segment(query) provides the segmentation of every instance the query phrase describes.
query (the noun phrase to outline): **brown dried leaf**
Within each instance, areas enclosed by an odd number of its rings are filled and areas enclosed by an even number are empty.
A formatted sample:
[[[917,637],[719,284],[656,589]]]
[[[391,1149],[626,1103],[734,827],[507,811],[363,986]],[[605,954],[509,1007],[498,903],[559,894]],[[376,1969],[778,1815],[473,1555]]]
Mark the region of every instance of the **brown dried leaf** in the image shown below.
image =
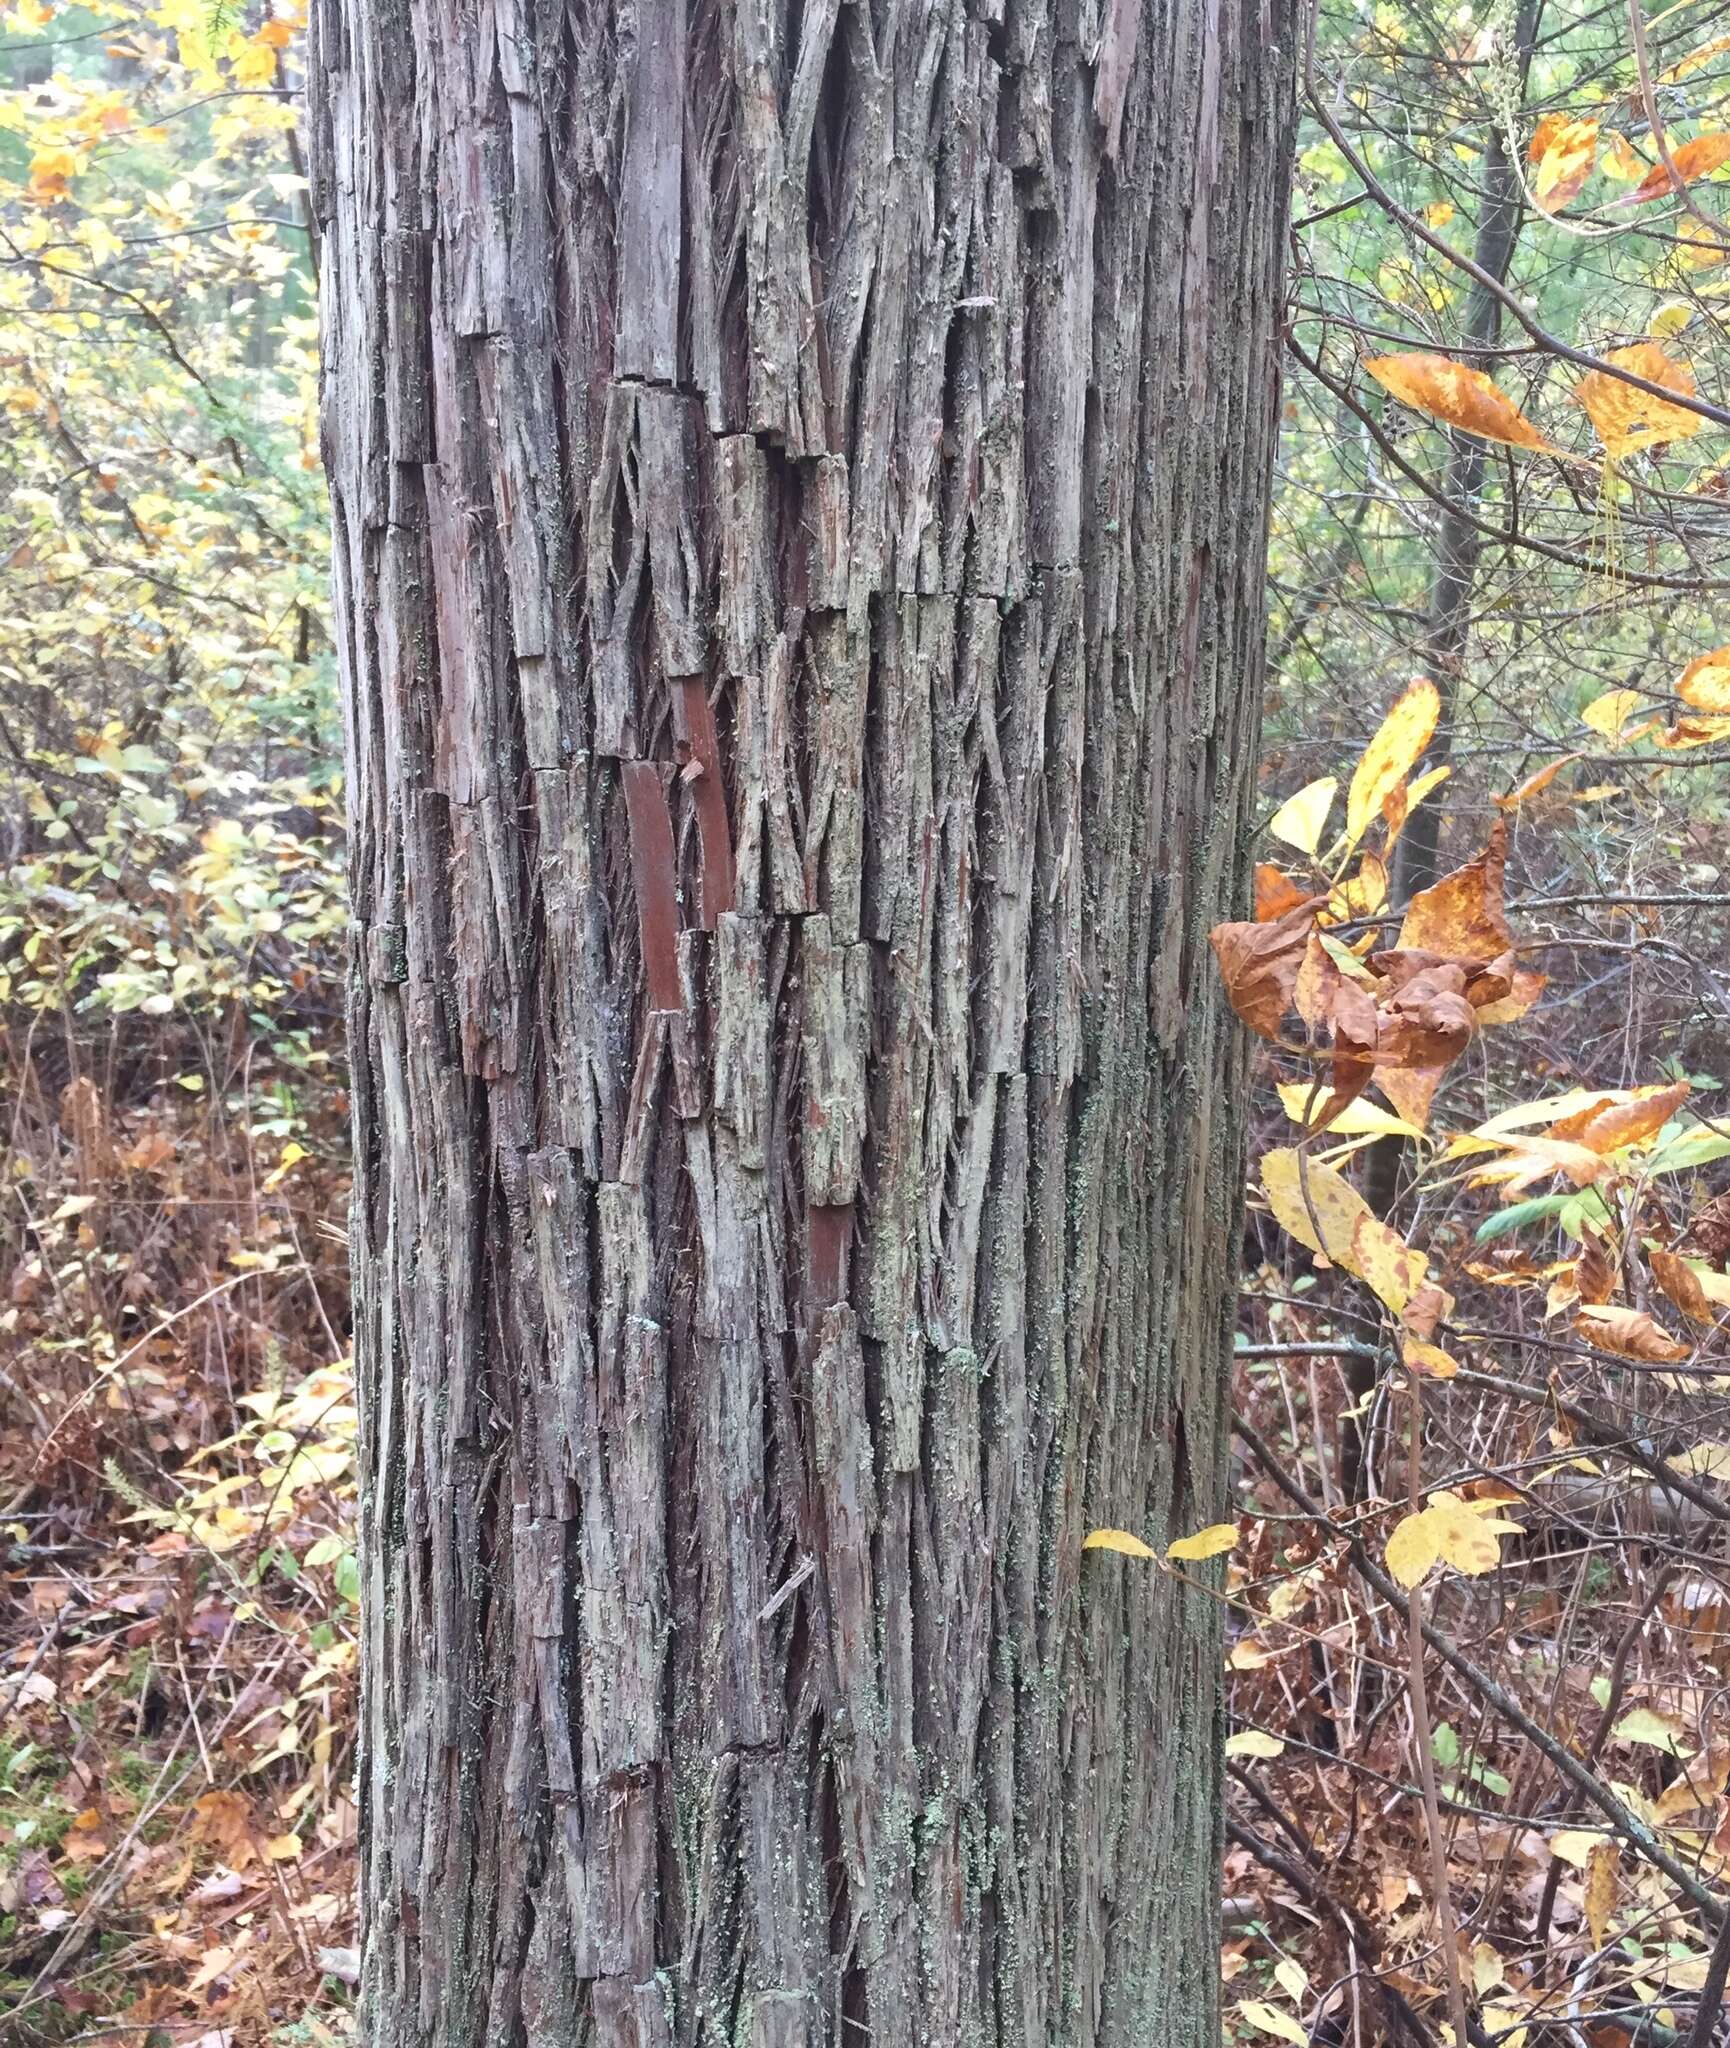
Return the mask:
[[[1601,1237],[1588,1230],[1583,1239],[1582,1248],[1575,1262],[1573,1275],[1576,1292],[1581,1303],[1595,1305],[1606,1303],[1617,1289],[1618,1267]]]
[[[1313,913],[1303,906],[1269,922],[1232,922],[1216,926],[1210,935],[1231,1006],[1248,1027],[1267,1039],[1276,1038],[1281,1020],[1291,1004],[1298,973],[1313,924]]]
[[[1670,1250],[1654,1249],[1648,1255],[1648,1262],[1653,1278],[1664,1295],[1679,1309],[1693,1320],[1709,1323],[1715,1321],[1715,1313],[1698,1276],[1683,1259]]]
[[[1627,1306],[1603,1304],[1582,1304],[1575,1315],[1575,1332],[1595,1348],[1620,1356],[1651,1363],[1673,1363],[1688,1358],[1691,1347],[1672,1339],[1648,1313]]]
[[[1721,1273],[1730,1262],[1730,1191],[1717,1196],[1692,1218],[1676,1248],[1694,1250]]]
[[[1618,1902],[1619,1892],[1618,1860],[1620,1848],[1614,1839],[1604,1838],[1595,1842],[1588,1855],[1583,1908],[1594,1949],[1602,1950],[1607,1942],[1610,1919]]]
[[[1476,1031],[1476,1014],[1466,994],[1466,971],[1458,963],[1442,963],[1413,974],[1382,1003],[1376,1045],[1379,1063],[1384,1067],[1432,1068],[1449,1064],[1465,1050]]]

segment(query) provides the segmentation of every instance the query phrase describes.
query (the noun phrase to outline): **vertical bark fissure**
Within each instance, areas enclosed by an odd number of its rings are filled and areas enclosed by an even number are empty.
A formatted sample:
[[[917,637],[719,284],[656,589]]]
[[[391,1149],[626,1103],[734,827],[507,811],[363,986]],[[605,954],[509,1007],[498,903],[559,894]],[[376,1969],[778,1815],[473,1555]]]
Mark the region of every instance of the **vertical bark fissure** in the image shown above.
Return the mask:
[[[484,0],[443,15],[414,0],[315,0],[310,164],[325,255],[326,401],[353,834],[356,1345],[365,1397],[364,2024],[373,2048],[882,2042],[1198,2044],[1215,2038],[1218,1626],[1211,1598],[1079,1549],[1099,1521],[1165,1533],[1220,1511],[1243,1053],[1207,973],[1203,933],[1239,887],[1257,718],[1292,24],[1259,0],[950,0],[946,3]]]

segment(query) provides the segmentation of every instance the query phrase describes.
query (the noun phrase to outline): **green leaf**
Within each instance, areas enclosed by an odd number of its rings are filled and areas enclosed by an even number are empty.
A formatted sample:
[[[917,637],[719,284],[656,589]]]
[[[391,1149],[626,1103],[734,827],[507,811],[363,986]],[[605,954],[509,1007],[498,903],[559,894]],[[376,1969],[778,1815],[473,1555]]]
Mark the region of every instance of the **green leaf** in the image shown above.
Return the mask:
[[[1482,1245],[1534,1223],[1556,1218],[1573,1197],[1567,1195],[1552,1194],[1530,1199],[1496,1211],[1479,1226],[1475,1234],[1475,1243]]]

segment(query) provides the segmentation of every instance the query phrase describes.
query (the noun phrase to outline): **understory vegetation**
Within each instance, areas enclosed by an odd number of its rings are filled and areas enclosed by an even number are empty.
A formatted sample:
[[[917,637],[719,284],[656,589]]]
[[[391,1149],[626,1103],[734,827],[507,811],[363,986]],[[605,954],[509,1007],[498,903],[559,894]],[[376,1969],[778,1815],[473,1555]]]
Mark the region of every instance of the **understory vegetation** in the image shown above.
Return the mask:
[[[1708,2048],[1730,1961],[1730,601],[1730,21],[1715,7],[1326,4],[1308,35],[1271,582],[1270,667],[1254,904],[1214,934],[1219,972],[1255,1043],[1232,1517],[1154,1554],[1136,1530],[1096,1530],[1090,1571],[1191,1571],[1224,1557],[1229,1725],[1222,1968],[1232,2041]],[[0,22],[0,1369],[0,2040],[248,2047],[348,2040],[355,1955],[356,1419],[348,1348],[342,792],[317,415],[317,242],[296,140],[300,5],[11,0]]]

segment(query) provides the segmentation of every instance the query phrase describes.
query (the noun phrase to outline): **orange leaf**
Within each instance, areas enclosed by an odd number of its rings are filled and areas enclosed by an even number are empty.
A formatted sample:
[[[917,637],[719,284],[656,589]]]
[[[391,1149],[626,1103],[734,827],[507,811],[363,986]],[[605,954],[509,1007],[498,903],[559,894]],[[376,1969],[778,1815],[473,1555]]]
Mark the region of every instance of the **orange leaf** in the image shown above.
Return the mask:
[[[1504,819],[1497,819],[1483,855],[1412,897],[1398,937],[1398,950],[1421,950],[1449,959],[1492,962],[1511,949],[1514,940],[1503,909],[1507,827]]]
[[[1574,389],[1574,398],[1586,410],[1608,455],[1616,459],[1646,447],[1692,436],[1706,424],[1697,413],[1648,394],[1602,370],[1586,372]],[[1646,341],[1607,352],[1604,361],[1653,383],[1691,397],[1696,385],[1690,369],[1668,356],[1658,342]]]
[[[1311,894],[1273,863],[1257,863],[1254,872],[1254,920],[1258,923],[1272,922],[1312,900]]]
[[[1550,114],[1538,124],[1527,153],[1533,169],[1533,198],[1547,212],[1557,211],[1579,192],[1591,172],[1595,161],[1599,129],[1598,120]]]
[[[1652,168],[1628,197],[1630,203],[1641,203],[1662,197],[1699,177],[1708,174],[1730,160],[1730,132],[1699,136],[1669,151],[1675,174],[1662,161]]]
[[[1730,736],[1730,716],[1700,716],[1682,719],[1667,729],[1655,732],[1651,735],[1656,745],[1667,750],[1685,750],[1711,744]]]
[[[1365,359],[1364,368],[1398,400],[1477,436],[1543,452],[1554,452],[1538,430],[1483,372],[1461,365],[1445,355],[1418,352]]]
[[[1691,1348],[1671,1338],[1649,1314],[1629,1307],[1603,1304],[1583,1304],[1576,1312],[1574,1326],[1577,1333],[1594,1347],[1620,1356],[1651,1363],[1670,1363],[1688,1358]]]
[[[1547,789],[1562,769],[1580,758],[1578,753],[1570,753],[1561,756],[1536,771],[1508,794],[1495,796],[1493,800],[1503,810],[1517,809],[1523,802]]]
[[[1403,1119],[1421,1130],[1426,1128],[1432,1103],[1445,1070],[1441,1067],[1418,1069],[1378,1065],[1372,1077],[1375,1086]]]
[[[1642,1092],[1628,1101],[1596,1103],[1556,1122],[1551,1129],[1552,1138],[1579,1143],[1601,1156],[1657,1134],[1689,1095],[1690,1085],[1683,1080],[1666,1087]]]
[[[1730,714],[1730,645],[1700,656],[1688,664],[1675,686],[1676,695],[1693,710],[1708,714]]]

